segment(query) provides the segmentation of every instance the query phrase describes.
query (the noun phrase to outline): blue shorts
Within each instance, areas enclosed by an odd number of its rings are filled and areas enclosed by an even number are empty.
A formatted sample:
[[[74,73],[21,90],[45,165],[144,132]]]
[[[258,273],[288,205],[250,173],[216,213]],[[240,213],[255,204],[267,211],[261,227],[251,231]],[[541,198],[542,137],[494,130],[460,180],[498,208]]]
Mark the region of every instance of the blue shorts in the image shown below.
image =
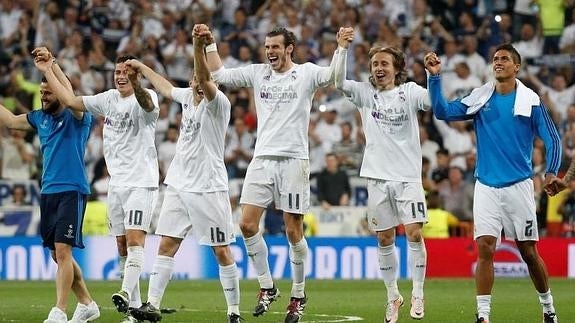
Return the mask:
[[[82,225],[88,196],[76,191],[68,191],[51,194],[41,194],[40,201],[41,220],[40,229],[44,247],[54,250],[56,242],[70,245],[73,247],[84,248],[82,237]]]

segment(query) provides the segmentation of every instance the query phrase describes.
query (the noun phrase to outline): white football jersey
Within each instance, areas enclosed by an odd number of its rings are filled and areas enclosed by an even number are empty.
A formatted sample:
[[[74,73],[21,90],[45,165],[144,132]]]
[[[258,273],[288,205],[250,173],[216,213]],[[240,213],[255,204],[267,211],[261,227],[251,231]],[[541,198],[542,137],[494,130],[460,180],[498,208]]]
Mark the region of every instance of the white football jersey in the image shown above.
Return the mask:
[[[171,186],[180,191],[193,192],[211,192],[228,190],[228,180],[224,160],[225,138],[231,112],[231,104],[227,97],[219,89],[213,100],[209,102],[204,98],[197,107],[193,105],[193,90],[189,88],[173,88],[171,93],[174,101],[179,102],[182,106],[182,120],[179,137],[176,148],[176,153],[168,170],[164,183]]]
[[[321,67],[311,63],[295,64],[291,69],[283,73],[274,72],[269,64],[254,64],[238,68],[230,69],[222,68],[212,73],[214,80],[218,83],[230,87],[253,87],[257,118],[257,139],[255,147],[254,157],[263,156],[278,156],[302,159],[309,159],[308,144],[308,129],[313,96],[318,88],[328,85],[332,80],[332,70],[328,67]]]
[[[402,84],[389,91],[378,91],[368,82],[360,82],[344,80],[344,93],[350,94],[349,98],[360,111],[366,142],[360,176],[377,179],[407,182],[421,182],[422,160],[422,155],[419,137],[419,129],[417,115],[417,110],[429,110],[430,102],[426,89],[412,82]]]
[[[159,178],[158,161],[155,143],[155,128],[159,113],[158,96],[153,90],[145,89],[150,93],[154,106],[154,111],[146,112],[139,104],[134,94],[127,97],[122,97],[117,89],[110,90],[91,96],[82,96],[83,102],[86,109],[96,115],[104,117],[103,142],[105,159],[110,178],[110,186],[136,187],[158,187]]]

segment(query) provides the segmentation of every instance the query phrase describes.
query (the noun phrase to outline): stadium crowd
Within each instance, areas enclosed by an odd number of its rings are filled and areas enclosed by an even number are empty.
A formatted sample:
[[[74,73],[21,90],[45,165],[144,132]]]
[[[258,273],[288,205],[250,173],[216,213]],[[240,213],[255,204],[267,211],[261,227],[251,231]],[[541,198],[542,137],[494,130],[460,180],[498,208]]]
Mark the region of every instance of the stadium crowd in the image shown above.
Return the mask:
[[[283,25],[298,38],[294,58],[297,64],[310,61],[323,66],[328,66],[337,45],[335,34],[342,25],[355,28],[355,36],[349,50],[347,65],[347,79],[367,81],[369,77],[368,52],[372,46],[395,46],[405,51],[409,79],[424,87],[428,84],[422,58],[429,51],[439,52],[443,67],[443,92],[448,99],[461,98],[491,78],[490,58],[496,45],[511,42],[527,63],[519,76],[538,93],[551,113],[563,140],[564,170],[575,155],[575,75],[573,66],[575,47],[575,1],[485,0],[450,1],[432,0],[337,0],[331,1],[233,0],[90,0],[26,0],[22,1],[0,0],[0,103],[18,115],[41,107],[39,88],[41,75],[34,67],[31,50],[38,46],[49,46],[79,95],[92,95],[113,87],[114,60],[118,55],[132,54],[178,87],[186,87],[193,72],[192,26],[199,23],[207,24],[214,32],[223,64],[226,68],[267,61],[261,43],[272,26]],[[311,176],[321,180],[317,189],[344,186],[347,198],[333,197],[334,192],[318,191],[316,205],[349,203],[349,184],[341,183],[347,177],[357,177],[365,142],[358,111],[333,85],[317,91],[313,104],[309,135]],[[423,185],[434,199],[438,196],[440,208],[454,215],[459,222],[471,223],[475,159],[475,140],[471,123],[460,121],[447,123],[434,118],[432,112],[420,112],[420,142],[423,152]],[[253,155],[257,121],[251,89],[223,89],[233,105],[227,134],[225,160],[230,181],[242,178]],[[542,142],[536,141],[533,156],[533,172],[540,225],[544,235],[557,236],[572,233],[575,214],[575,182],[559,197],[547,198],[541,187],[545,162]],[[39,139],[33,133],[2,130],[0,178],[8,180],[40,179]],[[174,155],[181,119],[181,106],[160,96],[160,115],[156,130],[156,143],[160,165],[161,181]],[[85,158],[89,179],[98,199],[105,202],[109,177],[103,157],[102,142],[103,118],[93,127]],[[329,170],[335,162],[344,173]],[[240,191],[231,187],[231,196]]]

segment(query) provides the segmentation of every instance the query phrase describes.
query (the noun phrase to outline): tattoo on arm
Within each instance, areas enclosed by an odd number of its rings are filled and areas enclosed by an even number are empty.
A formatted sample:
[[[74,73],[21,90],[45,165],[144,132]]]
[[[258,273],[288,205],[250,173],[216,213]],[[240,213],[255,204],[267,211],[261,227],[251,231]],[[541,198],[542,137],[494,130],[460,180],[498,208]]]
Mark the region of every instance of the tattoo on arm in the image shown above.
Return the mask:
[[[140,105],[146,112],[150,112],[154,110],[154,105],[151,97],[149,93],[138,83],[134,84],[133,82],[134,93],[137,100]]]
[[[575,177],[575,158],[573,159],[572,159],[569,167],[564,178],[565,181],[568,182]]]

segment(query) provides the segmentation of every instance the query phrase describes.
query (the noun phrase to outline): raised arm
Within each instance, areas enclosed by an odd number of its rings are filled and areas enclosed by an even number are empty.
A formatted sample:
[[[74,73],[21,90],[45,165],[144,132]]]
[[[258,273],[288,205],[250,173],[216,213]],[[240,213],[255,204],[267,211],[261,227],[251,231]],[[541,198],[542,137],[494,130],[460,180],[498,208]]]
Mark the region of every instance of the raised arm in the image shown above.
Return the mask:
[[[194,49],[194,58],[195,76],[201,87],[204,92],[204,95],[208,101],[212,101],[215,97],[217,93],[217,88],[215,84],[211,79],[210,73],[208,69],[208,64],[206,59],[206,55],[204,54],[205,38],[199,37],[194,37],[193,43]],[[219,60],[219,55],[217,59]]]
[[[205,48],[205,55],[207,62],[207,67],[210,72],[214,72],[218,70],[224,66],[221,60],[217,51],[217,47],[214,38],[207,25],[201,24],[196,24],[193,29],[193,35],[194,39],[201,38],[206,47]]]
[[[154,87],[163,96],[172,99],[172,95],[171,93],[174,86],[166,79],[159,74],[143,63],[139,61],[134,59],[126,60],[126,65],[142,74]]]
[[[336,36],[338,44],[338,49],[337,49],[332,63],[334,63],[334,76],[335,84],[336,88],[342,91],[347,95],[351,95],[347,91],[350,90],[345,88],[346,72],[347,51],[349,46],[353,39],[353,28],[340,28]]]
[[[65,87],[67,91],[69,91],[73,93],[73,87],[70,81],[66,76],[54,58],[53,61],[52,67],[52,71],[60,83],[61,84]],[[73,114],[76,119],[80,120],[84,117],[82,116],[84,115],[82,111],[78,111],[71,109],[72,114]]]
[[[15,115],[5,107],[0,103],[0,123],[10,129],[27,130],[33,129],[32,128],[27,119],[26,114]]]
[[[134,90],[134,93],[137,101],[144,111],[148,112],[152,112],[155,107],[152,99],[150,94],[147,90],[142,87],[138,76],[139,72],[132,68],[128,68],[128,78],[131,83]]]
[[[53,68],[54,60],[50,56],[52,55],[38,53],[36,49],[32,52],[35,56],[34,62],[36,67],[43,73],[50,87],[62,105],[69,107],[73,111],[83,112],[86,111],[81,95],[76,97],[68,81],[66,85],[61,83],[56,73],[59,68]]]
[[[428,78],[428,91],[434,116],[440,120],[452,121],[459,120],[468,120],[473,118],[473,115],[466,115],[467,107],[463,103],[456,101],[448,102],[442,94],[440,73],[441,69],[441,62],[436,54],[432,52],[425,54],[424,62],[426,68],[429,73]]]
[[[70,81],[66,75],[64,74],[54,57],[54,61],[52,65],[52,70],[54,74],[60,83],[68,90],[73,92],[73,87]]]

